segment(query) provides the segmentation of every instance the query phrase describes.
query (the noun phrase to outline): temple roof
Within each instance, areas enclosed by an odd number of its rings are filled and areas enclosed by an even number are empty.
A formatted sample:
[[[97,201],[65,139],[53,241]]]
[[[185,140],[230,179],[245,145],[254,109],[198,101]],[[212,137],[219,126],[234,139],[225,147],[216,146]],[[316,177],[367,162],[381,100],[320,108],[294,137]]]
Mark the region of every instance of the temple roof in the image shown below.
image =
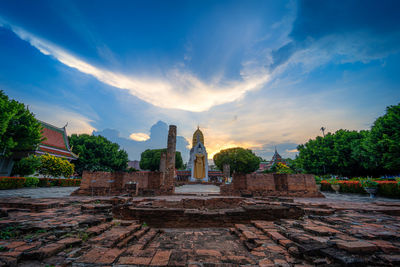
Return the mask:
[[[69,147],[68,138],[66,131],[66,127],[60,128],[52,125],[45,122],[39,121],[42,125],[43,129],[42,134],[45,139],[39,145],[36,151],[37,154],[43,154],[48,153],[48,154],[60,157],[64,157],[68,159],[76,159],[79,157],[73,153]]]
[[[201,142],[204,146],[204,136],[200,129],[199,130],[199,126],[198,129],[195,131],[193,135],[192,146],[193,147],[199,142]]]

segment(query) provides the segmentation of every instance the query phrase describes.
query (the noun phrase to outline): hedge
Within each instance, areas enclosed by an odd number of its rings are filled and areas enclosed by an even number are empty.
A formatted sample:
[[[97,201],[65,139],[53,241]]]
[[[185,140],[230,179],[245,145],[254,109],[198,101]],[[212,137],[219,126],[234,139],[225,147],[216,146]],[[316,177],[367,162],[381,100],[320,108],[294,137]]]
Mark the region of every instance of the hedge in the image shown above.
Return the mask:
[[[39,187],[61,186],[79,186],[81,182],[81,179],[69,179],[51,178],[40,178],[39,181]]]
[[[61,186],[61,187],[66,186],[64,187],[71,186],[80,186],[81,179],[71,179],[55,178],[51,178],[21,177],[0,177],[0,189],[12,189],[26,187],[36,187],[36,186],[40,187]]]
[[[24,187],[25,181],[26,179],[23,177],[0,177],[0,189],[8,189],[19,188]]]
[[[36,187],[39,183],[39,178],[35,177],[25,177],[26,180],[25,181],[24,187]]]
[[[378,195],[386,197],[400,198],[400,183],[396,181],[383,181],[375,180],[378,184]],[[338,184],[340,184],[340,192],[345,193],[354,193],[365,194],[366,192],[361,185],[361,182],[358,180],[352,180],[348,181],[338,181]],[[321,191],[333,191],[330,184],[327,180],[321,180]]]

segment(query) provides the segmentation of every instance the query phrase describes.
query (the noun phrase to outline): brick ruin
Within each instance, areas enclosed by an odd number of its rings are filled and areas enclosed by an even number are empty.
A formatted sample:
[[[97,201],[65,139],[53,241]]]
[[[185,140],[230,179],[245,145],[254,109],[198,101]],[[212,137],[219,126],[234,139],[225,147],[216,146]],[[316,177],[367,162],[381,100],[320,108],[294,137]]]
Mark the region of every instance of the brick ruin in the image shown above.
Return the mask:
[[[231,227],[238,223],[249,223],[253,220],[261,220],[274,221],[280,219],[298,219],[304,215],[301,209],[294,205],[289,204],[285,205],[271,205],[270,201],[262,200],[257,200],[238,197],[226,197],[212,196],[208,197],[186,196],[177,196],[169,200],[155,198],[139,199],[123,204],[113,206],[113,212],[114,218],[128,220],[137,220],[145,222],[151,227],[164,228],[197,228],[220,227]]]
[[[0,266],[79,266],[83,267],[104,266],[283,266],[399,266],[400,262],[400,216],[400,202],[354,202],[312,198],[286,198],[196,197],[162,196],[156,197],[94,197],[81,196],[56,199],[4,198],[0,200],[0,229],[4,237],[0,241]],[[135,219],[120,219],[119,207],[124,207],[127,203],[131,208],[129,215],[136,213]],[[231,208],[235,205],[249,211],[252,216],[247,218]],[[215,228],[216,218],[221,218],[226,224],[222,227]],[[205,218],[210,218],[207,228],[198,228],[204,226]],[[184,224],[181,215],[191,217]],[[234,225],[227,216],[236,217]],[[192,211],[195,206],[204,209]],[[187,228],[187,222],[192,222],[191,228]],[[186,214],[179,211],[186,207]],[[265,217],[269,211],[271,218]]]
[[[302,197],[324,197],[317,189],[315,180],[313,175],[307,174],[280,174],[258,173],[254,173],[250,174],[233,174],[232,184],[224,184],[220,186],[221,195],[242,196],[279,196]]]
[[[86,171],[83,173],[81,187],[72,195],[96,195],[101,196],[124,195],[135,195],[146,196],[169,195],[174,194],[175,184],[181,184],[175,178],[175,161],[176,145],[177,127],[170,124],[169,128],[166,153],[162,153],[160,161],[160,171],[156,172],[145,171],[129,173],[121,172],[110,173],[108,172],[90,172]],[[220,187],[221,195],[228,196],[280,196],[303,197],[323,197],[316,187],[314,176],[306,174],[266,174],[262,173],[242,174],[234,173],[231,184],[222,184]],[[229,176],[229,164],[224,167],[224,174]]]
[[[100,196],[121,195],[140,195],[144,196],[149,195],[169,195],[174,193],[174,180],[175,162],[176,140],[176,131],[177,129],[175,125],[170,125],[169,128],[167,152],[162,154],[162,158],[160,162],[160,172],[135,172],[131,173],[121,172],[94,172],[84,171],[82,177],[82,181],[79,189],[71,195],[96,195]]]

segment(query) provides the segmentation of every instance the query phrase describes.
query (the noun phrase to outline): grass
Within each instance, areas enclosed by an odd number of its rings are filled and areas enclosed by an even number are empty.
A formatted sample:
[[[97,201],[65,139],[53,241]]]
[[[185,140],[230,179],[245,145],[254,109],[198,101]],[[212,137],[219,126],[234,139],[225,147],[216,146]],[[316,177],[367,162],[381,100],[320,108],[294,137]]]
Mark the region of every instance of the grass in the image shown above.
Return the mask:
[[[9,226],[0,231],[0,239],[7,240],[11,238],[13,238],[18,237],[21,233],[19,229],[19,226],[13,227],[15,226]]]

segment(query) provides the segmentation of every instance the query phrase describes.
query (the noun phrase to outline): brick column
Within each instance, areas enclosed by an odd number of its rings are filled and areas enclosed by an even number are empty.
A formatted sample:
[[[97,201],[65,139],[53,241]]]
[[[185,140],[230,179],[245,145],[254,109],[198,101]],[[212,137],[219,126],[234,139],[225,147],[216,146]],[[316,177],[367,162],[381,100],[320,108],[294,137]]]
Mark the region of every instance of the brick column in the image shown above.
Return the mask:
[[[161,172],[165,172],[166,170],[166,152],[162,152],[160,157],[160,161],[159,170]]]
[[[175,164],[176,142],[177,131],[177,127],[175,125],[171,125],[169,126],[168,139],[167,149],[166,160],[165,183],[165,186],[167,190],[173,192],[174,188],[174,182]]]

